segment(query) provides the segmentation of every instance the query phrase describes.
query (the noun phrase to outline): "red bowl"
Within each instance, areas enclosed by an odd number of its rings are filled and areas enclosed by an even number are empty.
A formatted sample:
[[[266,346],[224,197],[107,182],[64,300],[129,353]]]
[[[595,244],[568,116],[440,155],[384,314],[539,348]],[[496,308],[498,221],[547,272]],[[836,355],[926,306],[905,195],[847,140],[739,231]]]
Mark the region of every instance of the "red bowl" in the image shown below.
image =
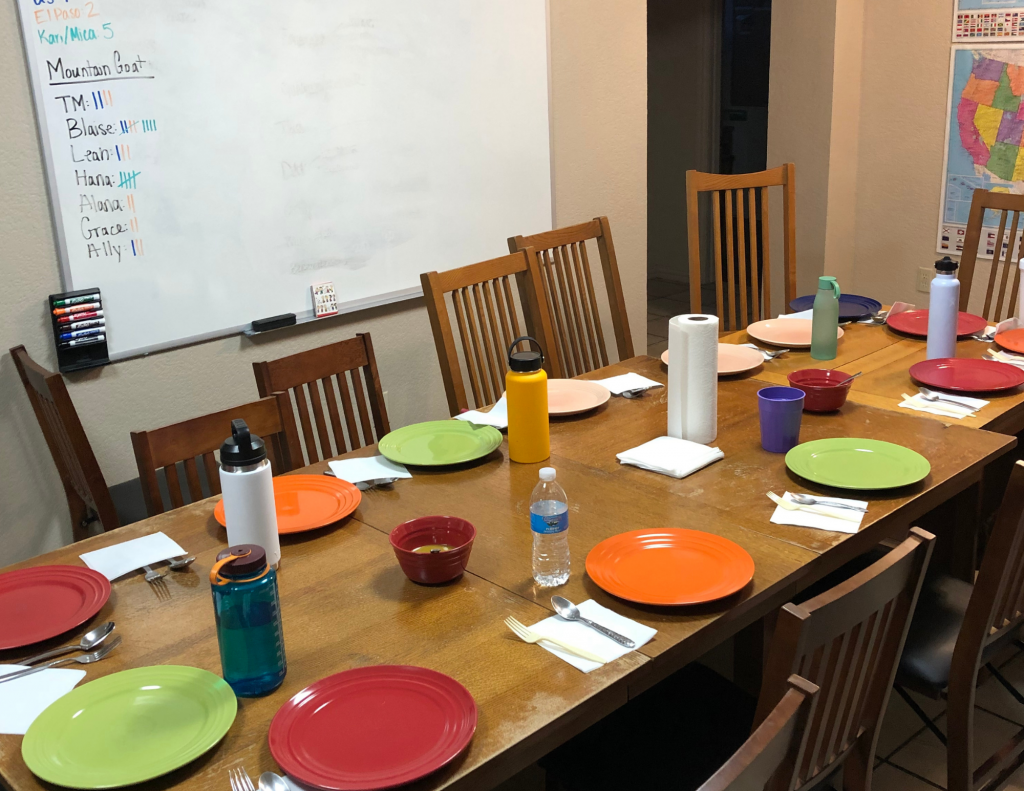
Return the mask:
[[[456,578],[465,571],[476,534],[474,526],[464,519],[446,516],[428,516],[411,520],[396,527],[390,534],[390,541],[400,566],[409,579],[417,583],[432,584],[447,582]],[[433,544],[446,544],[453,547],[449,550],[436,553],[417,554],[414,549]]]
[[[825,412],[838,410],[844,405],[853,382],[849,380],[850,374],[842,371],[819,369],[804,369],[789,373],[788,379],[792,387],[802,390],[805,394],[804,410],[812,412]]]

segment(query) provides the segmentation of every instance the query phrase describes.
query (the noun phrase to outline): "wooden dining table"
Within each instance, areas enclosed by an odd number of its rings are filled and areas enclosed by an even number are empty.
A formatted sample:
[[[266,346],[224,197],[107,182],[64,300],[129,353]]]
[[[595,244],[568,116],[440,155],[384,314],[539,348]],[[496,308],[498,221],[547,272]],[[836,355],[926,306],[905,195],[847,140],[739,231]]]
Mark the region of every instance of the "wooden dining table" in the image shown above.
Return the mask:
[[[486,789],[500,783],[668,675],[760,621],[810,585],[885,539],[899,539],[919,518],[975,487],[985,468],[1016,445],[1012,437],[852,401],[836,415],[804,415],[802,441],[839,435],[897,442],[921,453],[931,462],[931,474],[918,485],[865,495],[871,502],[858,534],[844,534],[770,523],[774,506],[765,494],[789,490],[837,494],[790,474],[781,455],[760,448],[756,391],[790,361],[780,360],[778,366],[719,383],[718,446],[725,459],[682,480],[619,464],[614,455],[666,433],[666,389],[657,387],[635,401],[616,397],[592,413],[551,421],[551,458],[542,464],[510,463],[506,444],[478,462],[447,468],[414,468],[412,478],[367,491],[354,515],[328,528],[283,537],[280,587],[288,669],[282,688],[264,698],[239,700],[238,718],[225,738],[202,758],[138,788],[225,790],[229,768],[242,767],[253,777],[278,768],[266,741],[271,718],[288,699],[318,679],[351,668],[384,663],[418,665],[446,673],[465,685],[477,702],[480,723],[468,750],[450,764],[409,789]],[[114,582],[111,598],[97,616],[73,634],[41,644],[37,650],[67,642],[96,623],[114,619],[124,642],[107,660],[87,667],[86,681],[133,667],[179,663],[221,672],[208,575],[217,553],[226,547],[225,533],[212,516],[217,498],[210,498],[0,570],[59,563],[82,565],[81,553],[162,530],[197,558],[187,571],[167,573],[162,591],[135,572]],[[599,541],[628,530],[663,527],[697,528],[733,540],[753,556],[754,580],[738,594],[717,602],[679,608],[636,605],[606,594],[584,573],[587,554]],[[578,602],[590,599],[658,630],[641,649],[585,675],[539,647],[520,642],[501,622],[510,615],[529,625],[550,616],[552,591]],[[478,531],[466,574],[451,584],[424,587],[405,579],[392,553],[387,534],[402,521],[429,514],[450,514],[470,520]],[[530,496],[541,466],[554,466],[570,500],[571,578],[556,591],[536,587],[531,576]],[[20,757],[21,736],[0,735],[0,782],[12,791],[51,788],[33,776]],[[659,360],[639,356],[584,376],[594,380],[632,371],[666,384],[666,369]],[[862,348],[873,354],[884,349],[885,332],[864,336]],[[38,650],[1,652],[2,664]],[[322,474],[324,462],[296,472]],[[375,445],[349,455],[375,455]]]

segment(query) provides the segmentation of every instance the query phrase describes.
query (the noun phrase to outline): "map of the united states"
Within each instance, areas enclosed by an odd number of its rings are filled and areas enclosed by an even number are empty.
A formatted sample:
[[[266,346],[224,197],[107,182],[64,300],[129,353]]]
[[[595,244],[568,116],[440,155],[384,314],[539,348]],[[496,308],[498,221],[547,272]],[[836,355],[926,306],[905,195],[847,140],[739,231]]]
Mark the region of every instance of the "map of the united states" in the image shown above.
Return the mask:
[[[1024,66],[982,56],[975,59],[972,71],[958,103],[957,114],[961,143],[976,165],[997,178],[1006,181],[1024,181],[1024,107],[1021,102],[1024,91]]]

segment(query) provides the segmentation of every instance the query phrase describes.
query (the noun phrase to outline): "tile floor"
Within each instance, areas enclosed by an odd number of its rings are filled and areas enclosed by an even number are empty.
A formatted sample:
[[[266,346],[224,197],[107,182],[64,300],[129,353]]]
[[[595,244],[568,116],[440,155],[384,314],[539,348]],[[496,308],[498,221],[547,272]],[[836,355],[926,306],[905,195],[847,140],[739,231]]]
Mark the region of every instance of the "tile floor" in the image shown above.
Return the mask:
[[[668,322],[671,317],[690,312],[688,284],[659,278],[648,279],[647,355],[658,357],[668,348]],[[715,304],[714,286],[703,288],[702,299],[706,310]]]

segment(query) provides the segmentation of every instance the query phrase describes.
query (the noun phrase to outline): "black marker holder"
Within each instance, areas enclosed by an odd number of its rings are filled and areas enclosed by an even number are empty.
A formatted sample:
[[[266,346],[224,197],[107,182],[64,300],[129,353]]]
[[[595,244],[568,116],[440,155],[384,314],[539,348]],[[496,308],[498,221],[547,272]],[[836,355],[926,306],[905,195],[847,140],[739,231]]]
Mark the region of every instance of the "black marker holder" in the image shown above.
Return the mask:
[[[108,347],[104,332],[104,340],[77,345],[69,345],[60,338],[61,334],[70,330],[58,321],[65,314],[55,315],[54,310],[62,307],[54,303],[63,300],[100,293],[98,287],[49,295],[47,303],[58,360],[59,371],[65,373],[109,364]],[[89,301],[101,303],[97,310],[103,310],[101,295],[94,300]],[[105,330],[105,322],[101,327]]]

